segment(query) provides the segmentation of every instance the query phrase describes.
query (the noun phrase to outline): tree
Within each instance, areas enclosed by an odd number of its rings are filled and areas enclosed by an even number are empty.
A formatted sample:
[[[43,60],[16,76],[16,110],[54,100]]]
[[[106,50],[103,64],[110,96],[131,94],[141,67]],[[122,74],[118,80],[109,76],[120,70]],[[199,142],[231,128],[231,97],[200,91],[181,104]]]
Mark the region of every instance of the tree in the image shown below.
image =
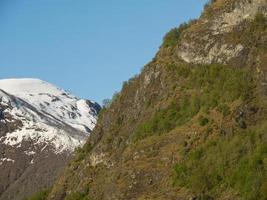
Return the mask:
[[[108,99],[104,99],[103,102],[102,100],[103,108],[109,108],[112,102],[112,100],[107,98]]]

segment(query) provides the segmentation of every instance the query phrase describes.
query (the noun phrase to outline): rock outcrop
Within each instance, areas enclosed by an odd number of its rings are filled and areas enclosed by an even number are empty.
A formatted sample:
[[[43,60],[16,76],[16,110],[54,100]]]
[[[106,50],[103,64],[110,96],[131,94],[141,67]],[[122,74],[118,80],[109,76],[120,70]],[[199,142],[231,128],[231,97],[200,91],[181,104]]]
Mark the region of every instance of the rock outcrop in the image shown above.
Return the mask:
[[[247,56],[248,52],[252,47],[246,44],[242,43],[243,41],[237,41],[233,42],[230,38],[233,32],[237,34],[243,34],[243,30],[248,28],[242,24],[249,21],[253,21],[258,14],[261,13],[265,15],[267,9],[266,0],[216,0],[213,4],[207,7],[207,8],[200,18],[194,23],[184,32],[180,41],[177,45],[177,55],[186,62],[197,64],[203,64],[220,63],[225,64],[237,59],[238,58]],[[263,37],[267,37],[264,34]]]

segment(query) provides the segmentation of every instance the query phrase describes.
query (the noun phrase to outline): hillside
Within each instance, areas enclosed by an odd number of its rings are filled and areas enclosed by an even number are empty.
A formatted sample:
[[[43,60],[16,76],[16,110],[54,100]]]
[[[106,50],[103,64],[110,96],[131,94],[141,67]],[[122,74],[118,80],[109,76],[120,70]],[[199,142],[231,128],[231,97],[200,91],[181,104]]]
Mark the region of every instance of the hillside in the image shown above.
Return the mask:
[[[50,191],[45,194],[48,200],[159,200],[217,199],[226,200],[232,199],[267,200],[267,142],[266,125],[267,92],[266,88],[267,38],[267,0],[214,0],[206,6],[204,11],[199,20],[194,20],[170,31],[164,38],[163,44],[153,60],[143,68],[141,74],[124,83],[121,93],[117,95],[111,106],[102,110],[97,125],[83,149],[79,151]]]
[[[35,192],[41,188],[51,186],[58,174],[66,164],[75,149],[83,145],[96,124],[97,116],[100,109],[99,105],[88,100],[80,99],[72,95],[67,92],[39,79],[5,79],[0,81],[0,200],[18,200]]]

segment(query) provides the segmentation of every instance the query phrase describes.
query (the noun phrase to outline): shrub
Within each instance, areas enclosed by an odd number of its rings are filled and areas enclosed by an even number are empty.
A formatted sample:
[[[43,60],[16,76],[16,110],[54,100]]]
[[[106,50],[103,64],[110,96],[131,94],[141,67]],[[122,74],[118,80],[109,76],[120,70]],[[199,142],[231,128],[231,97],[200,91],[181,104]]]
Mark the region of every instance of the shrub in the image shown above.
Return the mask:
[[[83,146],[85,147],[77,147],[75,150],[75,162],[79,162],[85,158],[87,154],[91,151],[92,147],[89,143],[87,143]]]
[[[89,192],[89,188],[87,187],[82,191],[78,191],[70,193],[65,199],[66,200],[89,200],[87,196]]]
[[[198,120],[199,121],[199,125],[202,126],[204,126],[208,124],[209,123],[209,119],[205,117],[201,116],[200,116]]]
[[[23,200],[46,200],[49,194],[50,190],[47,189],[47,190],[40,191],[35,194],[31,197],[30,198],[26,198]]]
[[[216,3],[216,0],[210,0],[204,5],[204,9],[206,9],[211,6],[215,1]]]
[[[253,24],[254,22],[254,26],[256,26],[258,28],[262,28],[263,30],[266,29],[267,24],[265,15],[261,12],[259,12],[258,14],[257,12],[257,16],[256,14]]]
[[[110,99],[105,99],[102,101],[103,107],[104,108],[109,108],[112,102],[112,100]]]
[[[192,71],[189,66],[185,65],[184,67],[184,65],[180,65],[178,66],[174,64],[169,64],[167,67],[170,72],[171,70],[171,73],[176,73],[174,74],[178,76],[175,78],[188,78],[191,74]]]
[[[187,173],[188,171],[187,166],[184,165],[180,163],[179,163],[177,164],[176,164],[174,169],[175,169],[176,176],[174,181],[174,185],[179,184],[181,186],[186,186],[186,182],[184,182],[185,178],[189,175]]]
[[[65,198],[65,200],[88,200],[87,196],[86,198],[87,194],[86,193],[80,192],[76,192],[72,193]]]
[[[230,114],[230,110],[229,106],[223,103],[224,104],[220,104],[217,109],[217,110],[223,114],[225,116],[229,115]]]
[[[183,31],[187,28],[188,28],[189,25],[186,23],[181,24],[178,28],[174,28],[166,34],[163,40],[163,47],[174,47],[178,42]]]
[[[112,98],[113,99],[108,99],[108,98],[103,100],[102,102],[103,106],[104,109],[109,108],[112,104],[113,103],[119,98],[120,94],[121,93],[116,91],[113,95]]]

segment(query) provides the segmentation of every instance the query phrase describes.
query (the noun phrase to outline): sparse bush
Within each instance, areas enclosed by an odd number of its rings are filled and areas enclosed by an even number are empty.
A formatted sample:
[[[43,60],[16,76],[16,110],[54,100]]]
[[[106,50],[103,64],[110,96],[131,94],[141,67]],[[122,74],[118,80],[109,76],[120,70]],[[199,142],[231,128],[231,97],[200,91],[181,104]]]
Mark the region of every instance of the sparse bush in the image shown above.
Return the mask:
[[[186,186],[186,183],[184,182],[185,178],[189,175],[187,174],[188,172],[187,166],[183,165],[185,164],[179,163],[175,165],[175,169],[174,167],[176,173],[176,177],[174,181],[174,185],[179,184],[181,186]]]
[[[26,198],[23,200],[46,200],[48,196],[50,190],[46,189],[48,190],[45,190],[38,192],[31,197],[30,198]]]
[[[67,197],[65,197],[65,200],[89,200],[88,196],[87,198],[89,191],[89,187],[85,187],[82,191],[79,191],[73,192],[67,195]]]
[[[198,120],[199,121],[199,125],[202,126],[204,126],[208,124],[209,123],[209,119],[205,117],[201,116],[200,116]]]
[[[121,93],[116,91],[113,95],[112,98],[113,99],[108,99],[108,98],[103,100],[102,105],[103,103],[103,108],[105,109],[110,107],[112,104],[114,102],[119,98],[120,94]]]
[[[208,2],[204,5],[204,9],[206,9],[211,6],[215,1],[216,3],[216,0],[208,0]]]
[[[174,64],[170,64],[166,67],[168,67],[168,71],[169,70],[173,73],[175,73],[178,77],[179,78],[187,78],[191,75],[192,71],[189,66],[185,65],[186,66],[180,65],[178,66]]]
[[[84,159],[89,152],[91,151],[92,147],[89,143],[87,143],[83,146],[85,147],[77,147],[75,150],[75,162],[78,162]]]
[[[257,13],[257,15],[255,16],[254,23],[255,26],[262,26],[257,28],[261,28],[265,29],[267,25],[266,19],[265,15],[261,12]]]
[[[110,99],[105,99],[102,101],[103,107],[104,108],[109,108],[112,102],[112,100]]]
[[[227,105],[223,103],[224,104],[220,104],[217,109],[217,110],[223,114],[224,116],[228,116],[230,113],[230,109],[228,105],[227,107]]]
[[[183,31],[189,26],[188,23],[185,23],[181,24],[178,28],[174,28],[166,34],[163,40],[163,47],[174,47],[178,42]]]

